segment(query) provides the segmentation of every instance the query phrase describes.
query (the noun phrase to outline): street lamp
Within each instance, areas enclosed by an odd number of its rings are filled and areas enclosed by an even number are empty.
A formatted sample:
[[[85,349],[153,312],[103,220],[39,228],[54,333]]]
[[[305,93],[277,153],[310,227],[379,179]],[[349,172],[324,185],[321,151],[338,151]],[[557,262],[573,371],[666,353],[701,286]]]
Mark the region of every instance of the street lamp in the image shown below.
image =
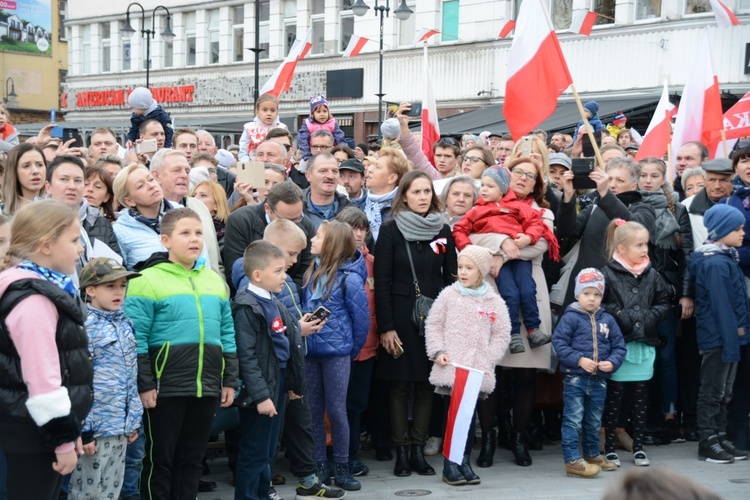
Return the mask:
[[[376,16],[380,15],[379,50],[379,83],[378,102],[378,141],[381,137],[380,126],[382,122],[382,103],[384,94],[383,91],[383,44],[384,40],[383,31],[383,27],[384,17],[389,17],[390,7],[390,0],[375,0],[374,12]],[[406,4],[406,0],[401,0],[399,7],[394,10],[394,15],[401,21],[407,20],[413,12]],[[370,8],[363,0],[357,0],[350,8],[356,16],[361,17],[365,15]]]
[[[5,93],[3,98],[3,102],[6,103],[10,101],[14,101],[17,97],[14,86],[14,82],[12,78],[8,77],[5,83]],[[10,84],[10,89],[9,91],[8,84]]]
[[[129,39],[137,32],[130,26],[130,11],[131,7],[135,6],[139,7],[142,13],[141,22],[141,36],[146,38],[146,47],[147,51],[146,60],[146,88],[149,88],[150,64],[150,44],[151,38],[154,38],[156,34],[155,29],[145,29],[145,10],[141,4],[137,2],[133,2],[128,7],[126,11],[126,19],[120,30],[121,37]],[[159,9],[163,9],[166,13],[166,25],[164,29],[160,34],[161,38],[168,43],[173,42],[175,35],[170,26],[171,14],[165,6],[159,5],[153,9],[152,18],[152,28],[155,28],[155,20],[156,14]]]

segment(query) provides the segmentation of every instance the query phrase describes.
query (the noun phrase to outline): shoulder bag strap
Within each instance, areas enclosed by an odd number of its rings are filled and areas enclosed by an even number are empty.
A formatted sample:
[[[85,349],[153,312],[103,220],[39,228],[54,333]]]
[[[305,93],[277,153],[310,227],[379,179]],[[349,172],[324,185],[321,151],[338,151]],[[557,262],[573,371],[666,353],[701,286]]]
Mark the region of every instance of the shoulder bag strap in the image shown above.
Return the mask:
[[[409,244],[405,239],[405,243],[409,262],[412,274],[415,287],[416,295],[418,298],[421,294],[419,284],[415,270]]]

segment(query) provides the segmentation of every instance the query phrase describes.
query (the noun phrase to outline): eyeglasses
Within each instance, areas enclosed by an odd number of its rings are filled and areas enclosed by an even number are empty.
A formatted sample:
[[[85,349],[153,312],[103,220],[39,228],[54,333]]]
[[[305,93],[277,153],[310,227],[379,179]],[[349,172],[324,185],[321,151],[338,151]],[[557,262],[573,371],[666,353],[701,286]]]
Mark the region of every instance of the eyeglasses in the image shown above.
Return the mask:
[[[316,150],[320,151],[325,150],[329,150],[333,148],[333,146],[321,145],[311,145],[310,148],[312,150]]]
[[[512,170],[511,169],[511,174],[516,177],[519,178],[525,177],[526,179],[530,181],[534,181],[537,179],[537,175],[533,173],[525,172],[516,168]]]
[[[461,158],[463,162],[468,162],[474,164],[475,164],[481,161],[482,162],[488,165],[486,161],[482,158],[478,156],[467,156],[465,155],[461,157]]]
[[[298,217],[294,218],[286,218],[279,215],[274,209],[270,207],[270,203],[269,205],[269,209],[270,208],[275,217],[288,220],[294,223],[298,223],[302,220],[304,216],[304,212],[299,215]]]

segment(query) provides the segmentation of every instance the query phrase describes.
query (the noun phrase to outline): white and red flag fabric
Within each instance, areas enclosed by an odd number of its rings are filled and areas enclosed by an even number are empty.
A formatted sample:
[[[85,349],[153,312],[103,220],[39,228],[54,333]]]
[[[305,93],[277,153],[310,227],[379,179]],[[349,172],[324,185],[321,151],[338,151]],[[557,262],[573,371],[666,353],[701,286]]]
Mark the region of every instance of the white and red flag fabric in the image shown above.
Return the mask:
[[[595,12],[585,9],[575,9],[572,14],[572,21],[568,31],[586,36],[590,35],[595,24],[598,14]]]
[[[423,105],[421,113],[421,122],[422,136],[421,149],[430,162],[434,165],[433,144],[440,140],[440,135],[436,102],[429,69],[428,52],[426,44],[423,49],[424,53],[423,58],[423,80],[424,90]]]
[[[706,29],[694,55],[680,102],[672,138],[672,150],[676,152],[685,143],[691,141],[698,141],[707,146],[710,152],[714,152],[718,134],[722,128],[723,117],[718,78],[715,71],[712,55],[712,49],[708,29]]]
[[[726,132],[726,139],[735,139],[743,137],[750,136],[750,92],[748,92],[723,115],[723,127]]]
[[[368,38],[352,35],[349,42],[347,47],[343,54],[343,57],[354,57],[360,54],[365,45],[370,41]]]
[[[501,29],[501,30],[498,35],[498,38],[504,38],[506,37],[515,29],[516,25],[516,21],[511,19],[506,22]]]
[[[272,75],[266,82],[259,91],[259,95],[270,94],[278,98],[280,94],[290,89],[293,76],[297,66],[298,61],[304,58],[310,51],[312,47],[311,39],[312,37],[312,29],[310,29],[303,40],[296,39],[286,57]]]
[[[509,55],[505,97],[503,113],[513,138],[516,140],[530,132],[554,112],[559,95],[573,82],[548,12],[543,0],[526,0],[521,4],[517,20],[517,27]]]
[[[438,30],[426,28],[423,28],[417,32],[415,36],[414,45],[421,43],[426,41],[433,36],[441,32]]]
[[[483,372],[475,369],[455,365],[455,377],[449,409],[443,446],[443,456],[454,463],[462,464],[469,429],[472,421],[484,374]]]
[[[729,8],[720,0],[709,0],[716,19],[717,25],[722,28],[730,27],[734,25],[739,25],[740,23],[738,19],[730,8]]]
[[[645,135],[640,143],[640,147],[635,157],[636,161],[649,157],[654,157],[661,158],[666,154],[671,138],[671,121],[675,107],[669,100],[668,86],[665,80],[663,88],[662,94]]]

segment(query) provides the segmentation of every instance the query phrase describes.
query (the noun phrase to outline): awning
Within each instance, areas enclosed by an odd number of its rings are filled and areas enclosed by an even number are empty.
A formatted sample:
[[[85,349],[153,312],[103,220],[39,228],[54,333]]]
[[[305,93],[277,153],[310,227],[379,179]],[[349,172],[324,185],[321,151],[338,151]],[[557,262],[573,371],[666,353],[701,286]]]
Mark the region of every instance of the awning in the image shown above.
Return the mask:
[[[502,104],[494,104],[468,112],[450,116],[439,120],[440,135],[459,135],[466,132],[477,134],[486,130],[496,133],[506,133],[508,129],[502,110]],[[604,123],[609,123],[616,112],[620,111],[624,113],[628,119],[628,127],[635,127],[643,133],[647,127],[659,99],[658,95],[637,98],[619,99],[596,99],[600,106],[599,115]],[[576,123],[581,119],[575,101],[559,102],[556,111],[538,127],[550,133],[559,132],[570,133],[574,131]],[[417,122],[412,125],[417,127],[421,125]]]

